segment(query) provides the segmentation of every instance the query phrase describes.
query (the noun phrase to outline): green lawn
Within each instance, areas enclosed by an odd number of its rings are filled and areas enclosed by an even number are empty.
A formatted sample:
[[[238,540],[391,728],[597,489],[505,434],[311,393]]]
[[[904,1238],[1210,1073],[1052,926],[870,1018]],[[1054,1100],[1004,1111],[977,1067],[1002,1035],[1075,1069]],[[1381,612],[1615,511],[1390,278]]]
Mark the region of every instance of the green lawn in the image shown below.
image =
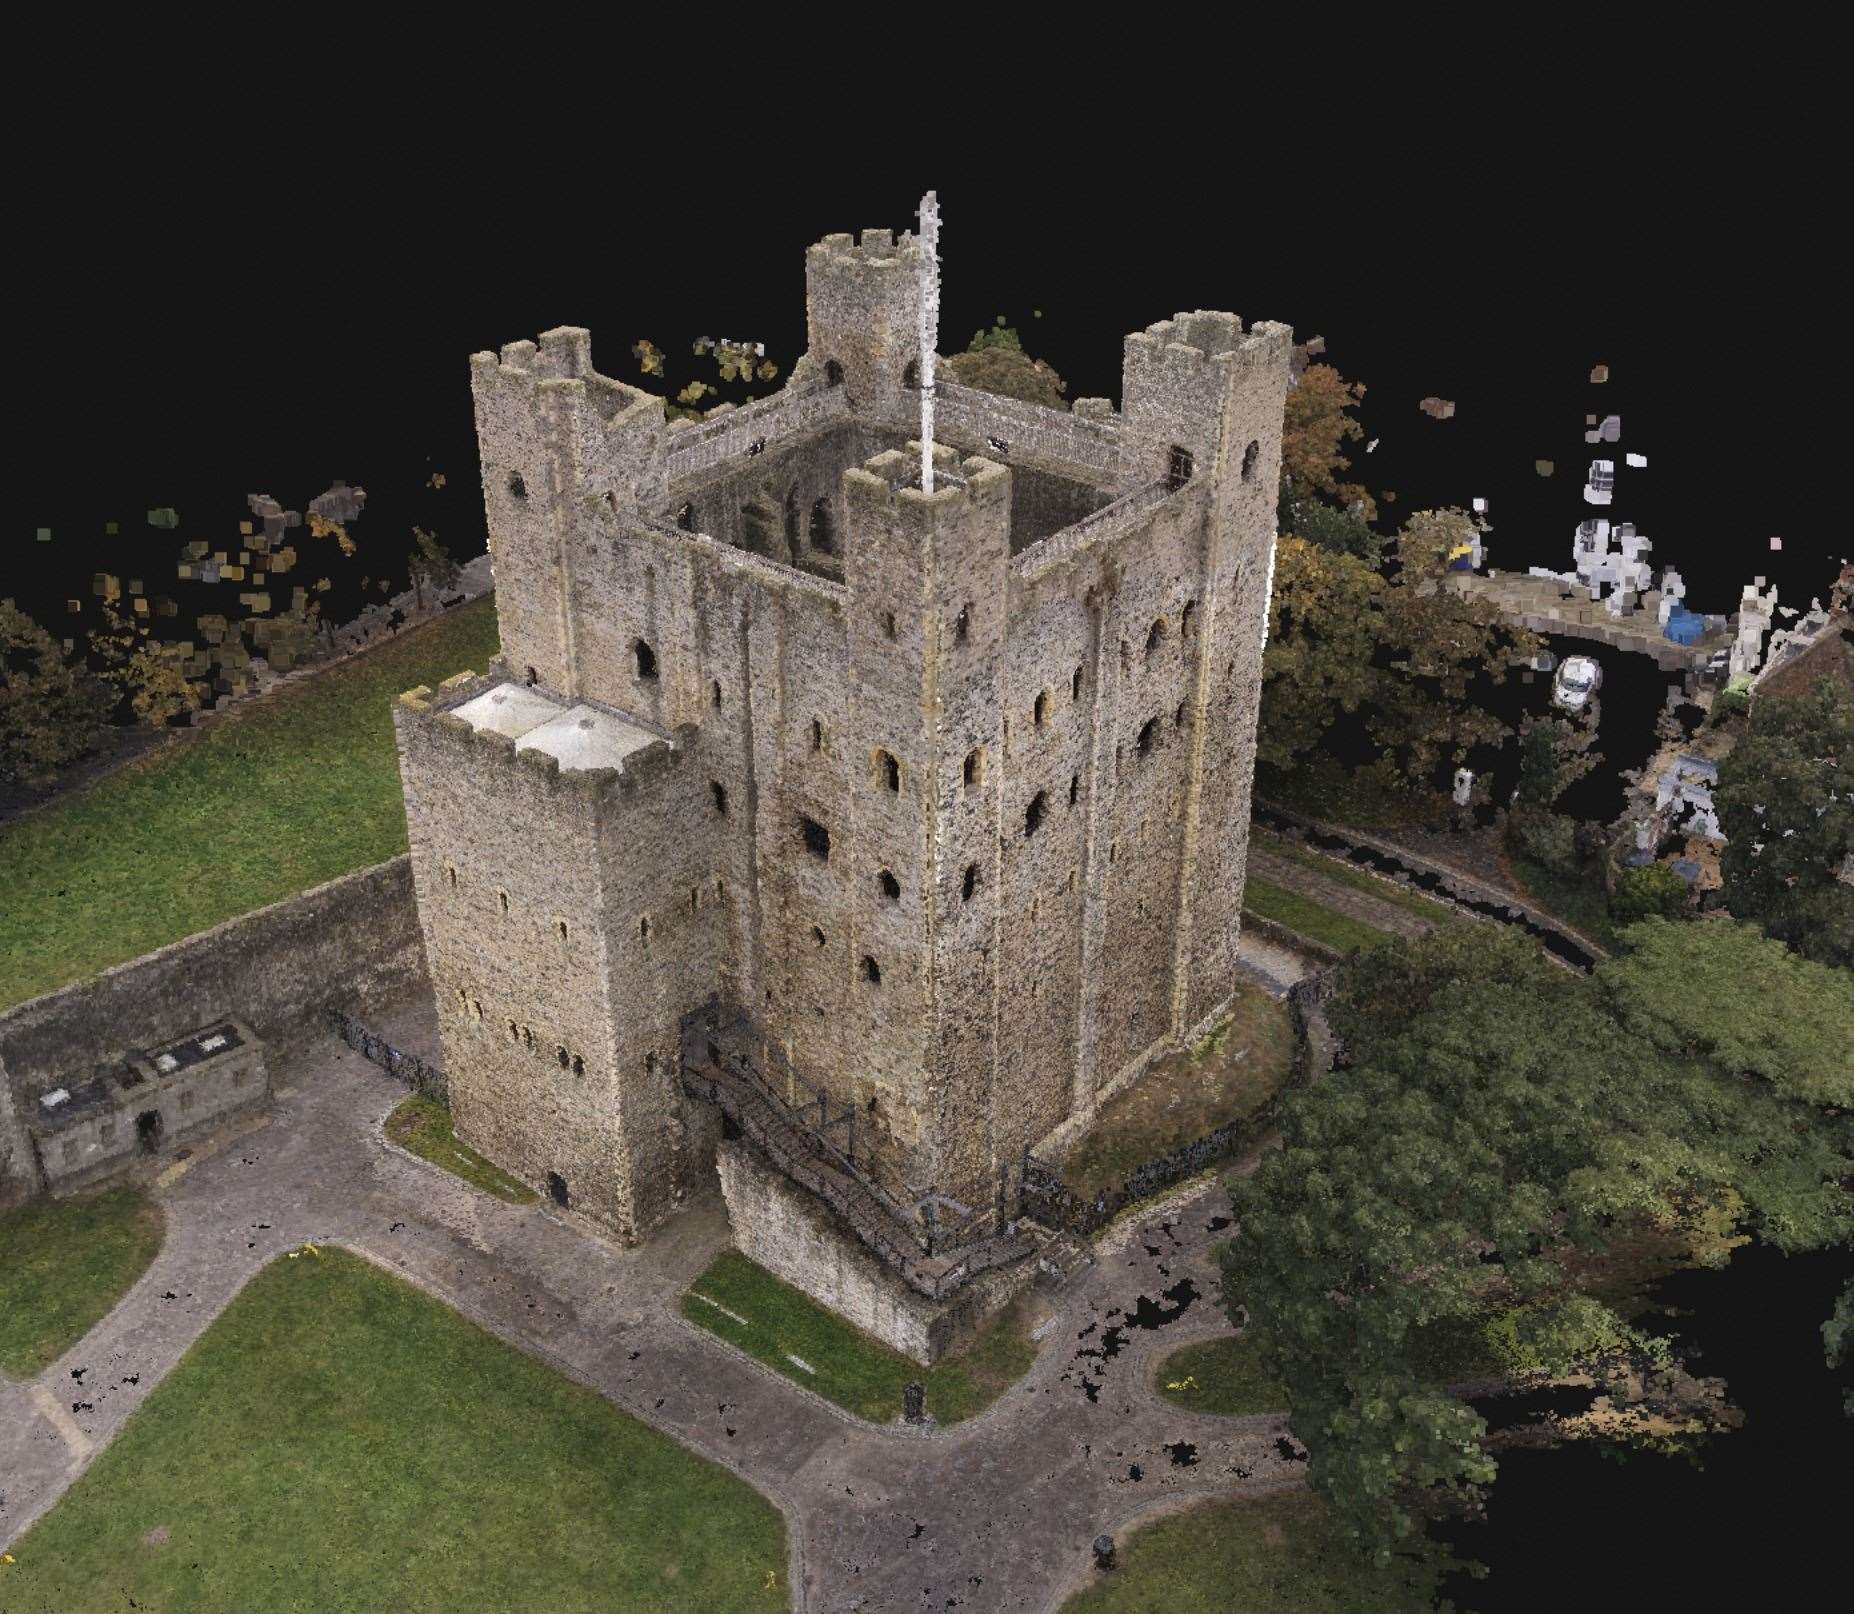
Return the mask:
[[[860,1417],[876,1423],[891,1423],[902,1410],[904,1385],[915,1379],[926,1385],[926,1411],[941,1425],[957,1423],[983,1410],[1026,1374],[1038,1349],[1028,1336],[1028,1302],[1020,1299],[994,1319],[965,1352],[927,1369],[865,1334],[734,1250],[724,1251],[681,1298],[683,1315],[766,1365]],[[814,1372],[791,1361],[795,1355]]]
[[[1059,1166],[1064,1183],[1083,1199],[1120,1186],[1134,1169],[1258,1109],[1289,1075],[1295,1048],[1288,1009],[1259,988],[1239,981],[1231,1014],[1192,1051],[1165,1056],[1101,1108],[1089,1132],[1076,1142]]]
[[[1256,827],[1251,830],[1251,844],[1258,844],[1271,852],[1301,864],[1326,879],[1395,906],[1438,925],[1468,922],[1451,905],[1433,900],[1399,884],[1367,874],[1343,859],[1326,856]]]
[[[0,1566],[0,1605],[11,1611],[189,1610],[189,1614],[265,1614],[285,1610],[473,1610],[766,1612],[788,1608],[784,1522],[773,1505],[740,1480],[471,1323],[414,1287],[341,1250],[279,1258],[246,1287],[59,1503],[12,1549],[16,1563]]]
[[[507,1202],[517,1205],[535,1203],[539,1195],[454,1138],[449,1109],[432,1099],[415,1093],[396,1107],[387,1120],[384,1132],[390,1141],[439,1166],[469,1184]]]
[[[1118,1539],[1118,1568],[1095,1574],[1095,1583],[1063,1603],[1062,1614],[1150,1614],[1154,1611],[1238,1611],[1242,1614],[1430,1614],[1440,1573],[1428,1563],[1405,1559],[1378,1571],[1350,1554],[1327,1527],[1325,1505],[1310,1491],[1296,1490],[1248,1499],[1213,1500],[1161,1518]]]
[[[1263,1372],[1253,1333],[1225,1335],[1183,1346],[1162,1359],[1155,1370],[1154,1387],[1163,1400],[1198,1411],[1234,1416],[1287,1411],[1287,1393]]]
[[[0,1215],[0,1371],[16,1378],[33,1378],[101,1320],[148,1266],[162,1246],[164,1216],[140,1188],[119,1184],[69,1198],[36,1200]]]
[[[1298,934],[1343,952],[1375,945],[1385,940],[1387,933],[1323,906],[1307,898],[1250,873],[1245,882],[1243,900],[1245,908]]]
[[[390,714],[392,697],[420,683],[432,686],[465,667],[483,671],[498,647],[493,598],[465,605],[374,650],[220,718],[209,728],[9,827],[0,839],[0,1010],[406,850],[407,838]]]

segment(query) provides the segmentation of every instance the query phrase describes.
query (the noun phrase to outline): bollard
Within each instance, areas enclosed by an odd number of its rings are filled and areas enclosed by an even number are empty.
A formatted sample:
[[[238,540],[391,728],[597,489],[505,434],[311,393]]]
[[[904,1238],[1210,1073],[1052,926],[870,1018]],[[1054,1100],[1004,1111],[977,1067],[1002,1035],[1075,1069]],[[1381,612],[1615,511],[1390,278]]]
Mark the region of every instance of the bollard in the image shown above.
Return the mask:
[[[925,1421],[924,1401],[925,1395],[925,1385],[919,1381],[911,1381],[904,1387],[903,1408],[905,1422],[918,1425]]]

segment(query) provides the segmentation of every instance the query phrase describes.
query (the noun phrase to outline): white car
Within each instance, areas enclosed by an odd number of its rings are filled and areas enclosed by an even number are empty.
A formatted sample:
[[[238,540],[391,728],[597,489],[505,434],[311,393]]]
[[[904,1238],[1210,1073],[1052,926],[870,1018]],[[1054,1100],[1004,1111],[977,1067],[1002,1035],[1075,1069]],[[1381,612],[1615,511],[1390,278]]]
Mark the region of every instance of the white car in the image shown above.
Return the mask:
[[[1592,657],[1573,655],[1566,658],[1559,668],[1554,679],[1553,696],[1554,703],[1565,710],[1574,711],[1581,710],[1601,684],[1602,677],[1600,665]]]

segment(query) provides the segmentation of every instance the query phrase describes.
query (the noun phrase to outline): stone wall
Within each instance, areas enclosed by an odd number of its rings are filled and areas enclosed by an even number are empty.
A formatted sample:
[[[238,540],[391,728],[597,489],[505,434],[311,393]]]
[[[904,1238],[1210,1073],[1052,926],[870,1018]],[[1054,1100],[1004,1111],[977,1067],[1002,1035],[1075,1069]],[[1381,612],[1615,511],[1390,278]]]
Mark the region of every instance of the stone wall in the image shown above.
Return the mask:
[[[0,1017],[0,1067],[18,1112],[24,1113],[27,1096],[84,1074],[106,1059],[168,1041],[223,1013],[248,1023],[274,1052],[321,1032],[323,1010],[332,1001],[362,1013],[380,1013],[424,982],[425,972],[409,859],[404,855],[322,885],[15,1007]],[[0,1102],[0,1199],[31,1181],[29,1144],[22,1151],[16,1118],[11,1145],[5,1102]]]
[[[986,1273],[962,1286],[950,1300],[935,1302],[919,1294],[868,1251],[825,1205],[786,1178],[748,1140],[723,1140],[716,1151],[719,1174],[737,1246],[745,1256],[875,1338],[925,1366],[967,1345],[990,1318],[1035,1280],[1038,1263],[1029,1257]]]

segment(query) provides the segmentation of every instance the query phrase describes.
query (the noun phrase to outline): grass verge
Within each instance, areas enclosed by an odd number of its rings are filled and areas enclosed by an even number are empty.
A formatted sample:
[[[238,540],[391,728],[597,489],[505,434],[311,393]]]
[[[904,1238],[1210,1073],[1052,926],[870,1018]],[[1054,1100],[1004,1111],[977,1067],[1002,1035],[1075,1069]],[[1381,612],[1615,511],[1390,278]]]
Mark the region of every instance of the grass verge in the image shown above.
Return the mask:
[[[1029,1371],[1038,1350],[1029,1337],[1034,1300],[1023,1296],[993,1319],[966,1350],[927,1369],[867,1335],[734,1250],[724,1251],[682,1296],[681,1311],[691,1321],[753,1356],[756,1360],[862,1418],[878,1424],[891,1422],[901,1413],[903,1386],[916,1379],[926,1386],[926,1411],[941,1425],[958,1423],[987,1408]]]
[[[1155,1392],[1167,1402],[1201,1412],[1235,1416],[1287,1411],[1287,1393],[1263,1371],[1253,1332],[1225,1335],[1183,1346],[1162,1359],[1155,1370]]]
[[[77,1611],[131,1608],[258,1614],[294,1610],[613,1609],[750,1614],[787,1609],[785,1526],[775,1507],[740,1480],[359,1257],[330,1249],[273,1262],[240,1293],[58,1504],[12,1549],[16,1562],[0,1566],[0,1603],[10,1609]]]
[[[1322,906],[1302,895],[1251,874],[1245,880],[1243,901],[1246,908],[1298,934],[1343,952],[1380,943],[1388,933]]]
[[[392,697],[420,683],[431,685],[466,667],[483,670],[498,644],[493,598],[486,598],[401,634],[396,640],[230,713],[197,736],[169,745],[89,788],[9,826],[0,843],[0,1010],[407,850],[407,836],[390,714]]]
[[[1437,925],[1468,923],[1451,905],[1433,900],[1399,884],[1364,873],[1345,860],[1323,855],[1257,827],[1251,827],[1251,844],[1259,844],[1269,851],[1298,863],[1328,880],[1397,907]]]
[[[0,1214],[0,1370],[15,1378],[33,1378],[96,1326],[148,1266],[160,1249],[165,1227],[161,1211],[138,1186],[118,1184],[69,1198],[36,1200]]]
[[[385,1122],[385,1135],[389,1140],[454,1175],[470,1185],[513,1205],[536,1203],[539,1194],[454,1138],[449,1110],[444,1105],[416,1093],[397,1106]]]
[[[1119,1186],[1134,1169],[1258,1109],[1285,1080],[1291,1068],[1294,1050],[1292,1024],[1286,1007],[1259,988],[1240,981],[1230,1015],[1192,1051],[1165,1056],[1101,1108],[1091,1129],[1076,1144],[1059,1166],[1064,1182],[1083,1199]]]
[[[1119,1565],[1062,1604],[1062,1614],[1146,1614],[1159,1610],[1241,1610],[1243,1614],[1430,1614],[1441,1574],[1439,1555],[1395,1560],[1387,1569],[1374,1569],[1349,1550],[1330,1527],[1324,1504],[1312,1492],[1297,1490],[1263,1496],[1211,1501],[1159,1518],[1119,1542]]]

